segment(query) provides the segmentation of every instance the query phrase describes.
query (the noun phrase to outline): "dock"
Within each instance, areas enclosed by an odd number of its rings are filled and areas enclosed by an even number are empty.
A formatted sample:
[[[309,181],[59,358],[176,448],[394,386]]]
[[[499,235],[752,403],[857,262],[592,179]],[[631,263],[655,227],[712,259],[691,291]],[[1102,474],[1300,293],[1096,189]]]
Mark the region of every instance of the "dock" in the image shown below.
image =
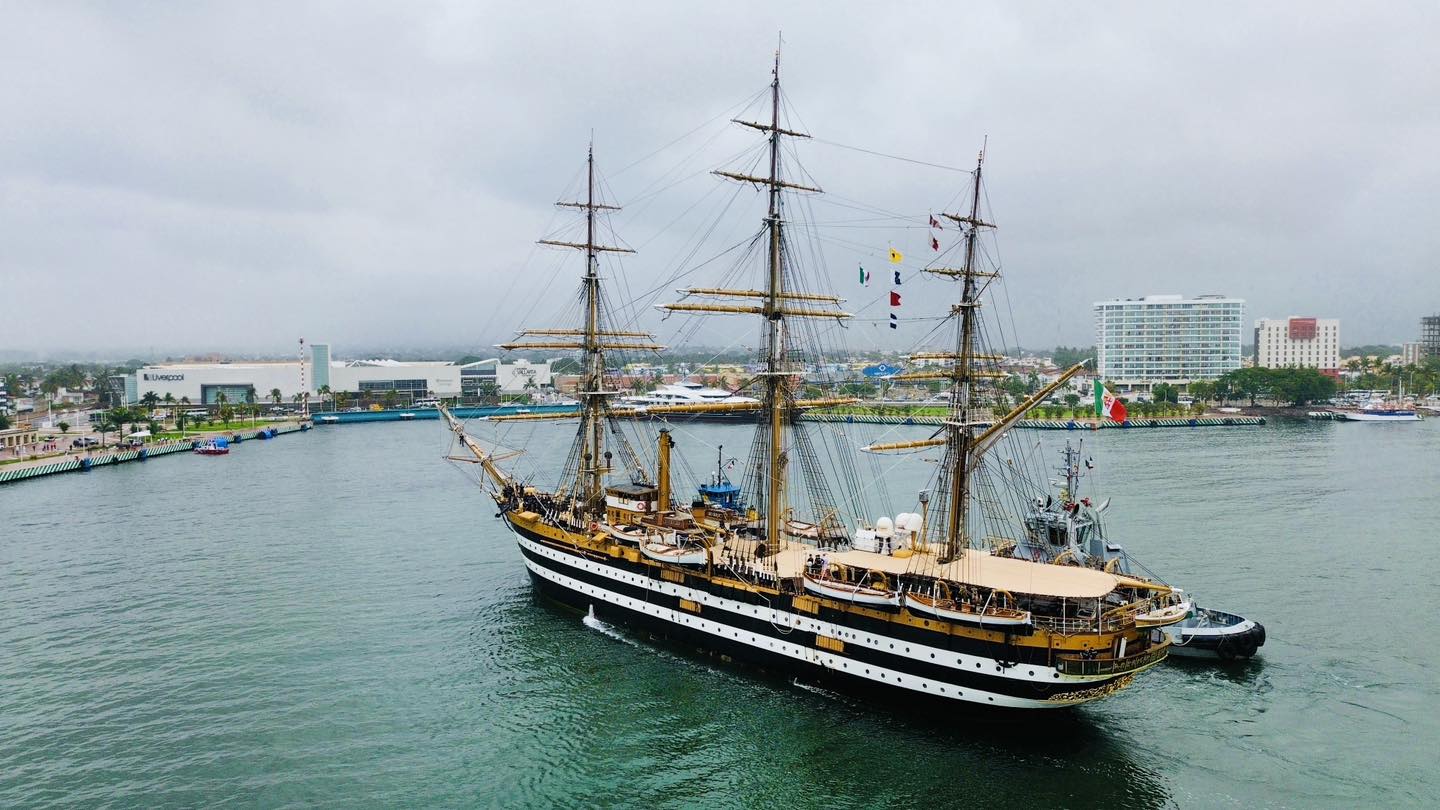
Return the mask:
[[[1084,419],[1080,420],[1048,419],[1025,419],[1016,423],[1014,427],[1047,430],[1090,430],[1107,429],[1256,426],[1267,424],[1265,417],[1238,416],[1210,417],[1206,416],[1145,419],[1129,419],[1118,423],[1111,420]],[[800,419],[808,421],[839,423],[936,426],[944,425],[945,417],[871,414],[835,414],[814,412],[801,414]],[[983,427],[988,423],[976,423]]]
[[[278,425],[271,425],[199,434],[193,439],[149,443],[142,447],[102,451],[98,452],[72,451],[63,454],[59,457],[39,458],[32,461],[22,461],[0,467],[0,485],[38,477],[63,473],[85,471],[104,466],[152,459],[178,453],[191,452],[197,443],[211,436],[225,436],[233,445],[251,440],[262,440],[282,435],[310,431],[310,424],[301,422]]]
[[[1092,419],[1026,419],[1015,424],[1021,428],[1051,430],[1082,430],[1150,428],[1257,426],[1267,424],[1263,416],[1218,416],[1129,419],[1122,423]],[[800,420],[833,423],[938,426],[944,424],[944,417],[897,414],[862,414],[809,411],[799,415]],[[432,408],[373,411],[320,413],[313,416],[317,426],[363,422],[429,420],[440,418],[438,410]],[[575,413],[574,405],[532,405],[515,406],[460,407],[451,410],[459,419],[470,419],[528,413]],[[657,418],[639,414],[632,418]]]

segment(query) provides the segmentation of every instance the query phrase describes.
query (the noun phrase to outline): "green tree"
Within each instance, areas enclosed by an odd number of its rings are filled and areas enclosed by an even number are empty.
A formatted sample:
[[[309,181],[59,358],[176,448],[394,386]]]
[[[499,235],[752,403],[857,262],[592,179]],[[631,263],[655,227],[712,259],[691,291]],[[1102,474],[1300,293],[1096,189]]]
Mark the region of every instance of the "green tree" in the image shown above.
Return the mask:
[[[1096,353],[1094,346],[1084,347],[1077,347],[1057,346],[1052,354],[1052,360],[1056,366],[1064,369],[1094,357]]]
[[[283,396],[281,390],[278,388],[272,388],[269,393],[269,397],[276,406],[281,404]]]
[[[9,429],[11,426],[11,422],[8,414],[0,411],[0,430]]]
[[[1179,391],[1174,385],[1167,383],[1158,383],[1152,387],[1151,392],[1152,401],[1156,403],[1173,403],[1178,402]]]
[[[220,420],[228,427],[234,416],[234,411],[229,405],[222,405],[219,412]]]
[[[396,406],[398,398],[398,391],[392,388],[383,395],[383,402],[386,409],[394,409]]]
[[[343,410],[348,406],[349,396],[347,393],[342,391],[334,394],[334,398],[335,408]]]
[[[1217,384],[1223,383],[1227,396],[1233,396],[1248,399],[1250,405],[1254,406],[1260,398],[1268,396],[1270,380],[1267,369],[1253,367],[1237,369],[1226,373],[1217,380]]]
[[[147,391],[140,399],[141,404],[145,407],[147,411],[152,410],[158,405],[161,399],[154,391]]]
[[[60,430],[62,434],[67,434],[71,426],[67,421],[61,421],[56,425]]]
[[[1064,400],[1067,406],[1073,411],[1078,407],[1081,398],[1077,393],[1071,392],[1064,395]]]

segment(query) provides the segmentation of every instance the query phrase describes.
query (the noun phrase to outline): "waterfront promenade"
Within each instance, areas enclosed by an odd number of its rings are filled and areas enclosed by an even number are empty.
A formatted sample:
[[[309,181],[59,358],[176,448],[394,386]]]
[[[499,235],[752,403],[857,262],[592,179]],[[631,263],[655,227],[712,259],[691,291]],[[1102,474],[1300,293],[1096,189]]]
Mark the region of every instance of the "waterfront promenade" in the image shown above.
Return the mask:
[[[17,461],[0,464],[0,485],[47,475],[92,469],[96,467],[135,461],[141,461],[192,450],[196,443],[219,437],[226,437],[236,444],[249,440],[263,440],[277,436],[310,430],[311,424],[307,421],[288,420],[281,422],[269,422],[239,427],[201,430],[180,438],[148,442],[137,447],[113,447],[77,449],[27,456]]]

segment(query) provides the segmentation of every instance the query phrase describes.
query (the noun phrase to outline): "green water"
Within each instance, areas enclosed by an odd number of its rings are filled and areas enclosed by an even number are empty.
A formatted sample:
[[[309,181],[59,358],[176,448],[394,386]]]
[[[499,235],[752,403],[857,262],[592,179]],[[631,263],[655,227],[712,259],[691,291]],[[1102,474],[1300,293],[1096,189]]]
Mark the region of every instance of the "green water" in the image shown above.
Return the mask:
[[[1023,721],[914,716],[670,650],[535,599],[514,545],[465,475],[440,460],[448,445],[437,422],[351,425],[239,446],[229,457],[161,459],[0,487],[0,806],[659,806],[663,807],[1418,806],[1435,801],[1440,723],[1436,639],[1440,553],[1432,503],[1440,490],[1440,419],[1417,425],[1282,423],[1254,429],[1107,431],[1086,437],[1100,497],[1114,496],[1110,532],[1151,568],[1215,605],[1265,622],[1270,638],[1257,661],[1226,667],[1169,662],[1117,696],[1077,711]],[[676,431],[696,470],[710,463],[712,443],[744,451],[746,428],[703,426]],[[883,470],[886,488],[909,509],[927,462],[913,458]],[[540,463],[561,451],[563,429],[541,426],[524,435]],[[1031,432],[1050,451],[1067,434]]]

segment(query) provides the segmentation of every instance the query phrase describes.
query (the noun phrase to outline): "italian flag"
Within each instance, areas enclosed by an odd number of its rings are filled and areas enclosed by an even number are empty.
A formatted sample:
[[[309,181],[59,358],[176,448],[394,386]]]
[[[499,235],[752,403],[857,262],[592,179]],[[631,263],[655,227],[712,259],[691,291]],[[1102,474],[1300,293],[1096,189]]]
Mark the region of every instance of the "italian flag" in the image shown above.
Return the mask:
[[[1097,417],[1107,418],[1117,423],[1126,421],[1126,410],[1124,404],[1109,391],[1105,388],[1100,380],[1095,380],[1095,406]]]

